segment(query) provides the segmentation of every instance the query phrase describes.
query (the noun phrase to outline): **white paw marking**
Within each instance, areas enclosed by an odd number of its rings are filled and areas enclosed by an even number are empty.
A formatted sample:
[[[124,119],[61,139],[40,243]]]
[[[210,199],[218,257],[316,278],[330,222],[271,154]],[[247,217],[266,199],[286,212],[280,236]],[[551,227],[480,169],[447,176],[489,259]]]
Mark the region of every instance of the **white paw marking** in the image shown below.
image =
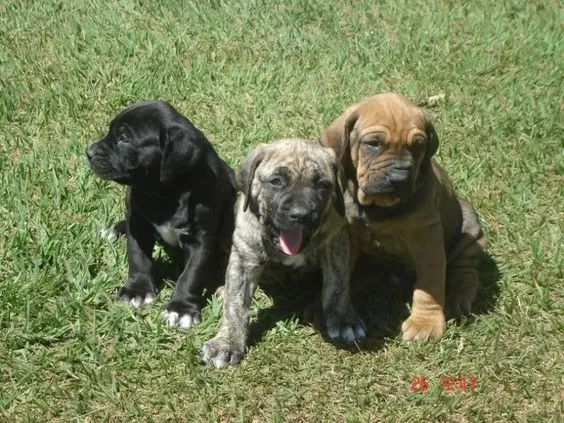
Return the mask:
[[[179,327],[183,329],[189,329],[195,323],[190,315],[184,315],[179,319],[178,323]]]
[[[165,312],[165,320],[167,321],[167,325],[170,327],[171,327],[175,326],[177,321],[178,321],[178,313],[174,312]]]
[[[142,305],[142,301],[140,297],[133,297],[135,298],[131,298],[129,301],[130,306],[135,307],[133,308],[138,308]]]
[[[180,328],[185,330],[189,329],[195,325],[200,323],[200,317],[196,315],[184,314],[180,315],[176,312],[165,312],[165,316],[164,316],[168,326],[171,327],[179,326]]]
[[[113,241],[117,239],[117,237],[112,227],[105,227],[100,230],[100,234],[102,238],[108,241]]]
[[[142,305],[146,305],[150,304],[154,302],[156,297],[152,294],[147,294],[144,299]]]
[[[140,296],[133,297],[128,300],[129,305],[135,308],[139,308],[145,305],[153,303],[155,299],[156,298],[154,294],[147,294],[144,298]]]

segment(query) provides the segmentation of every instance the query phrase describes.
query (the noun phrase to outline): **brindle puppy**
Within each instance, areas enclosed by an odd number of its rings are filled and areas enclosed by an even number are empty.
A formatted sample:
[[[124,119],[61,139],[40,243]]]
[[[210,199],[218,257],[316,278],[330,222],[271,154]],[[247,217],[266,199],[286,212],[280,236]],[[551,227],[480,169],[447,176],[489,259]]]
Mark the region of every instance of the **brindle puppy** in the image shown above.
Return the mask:
[[[298,139],[285,139],[272,144],[259,146],[248,156],[237,175],[238,184],[241,191],[236,208],[236,221],[232,249],[227,271],[222,325],[217,336],[203,346],[203,356],[206,363],[219,367],[237,364],[245,354],[248,326],[248,315],[251,299],[258,284],[296,280],[307,282],[306,276],[312,271],[320,270],[323,278],[322,301],[328,337],[339,338],[349,342],[365,337],[363,325],[350,303],[349,284],[350,275],[349,260],[349,244],[341,188],[339,184],[339,162],[333,151],[316,143]]]
[[[424,340],[441,338],[445,329],[445,287],[447,292],[446,306],[451,315],[469,314],[478,286],[477,256],[484,242],[483,234],[476,214],[470,204],[457,198],[445,171],[431,158],[438,148],[438,137],[427,115],[401,95],[389,93],[377,95],[349,108],[329,126],[321,138],[324,144],[334,149],[340,156],[348,181],[346,214],[350,224],[353,262],[357,254],[368,254],[415,270],[416,280],[411,316],[402,324],[403,338],[407,340]]]

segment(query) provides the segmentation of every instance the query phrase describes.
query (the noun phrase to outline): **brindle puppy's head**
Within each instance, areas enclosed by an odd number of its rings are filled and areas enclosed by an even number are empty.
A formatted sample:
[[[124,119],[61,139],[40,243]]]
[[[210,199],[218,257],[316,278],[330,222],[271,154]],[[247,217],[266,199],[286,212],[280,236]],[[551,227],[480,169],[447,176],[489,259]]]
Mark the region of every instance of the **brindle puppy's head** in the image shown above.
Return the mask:
[[[91,169],[101,178],[115,181],[122,184],[146,187],[174,182],[176,178],[186,173],[204,160],[205,153],[210,147],[209,141],[189,120],[180,114],[168,103],[161,101],[136,103],[122,110],[110,123],[108,133],[102,138],[91,145],[86,151]]]
[[[287,255],[297,255],[306,247],[309,241],[334,208],[344,216],[344,205],[340,180],[340,167],[337,157],[331,149],[322,147],[319,143],[300,139],[284,139],[268,145],[264,144],[260,145],[246,158],[237,175],[238,186],[245,196],[245,210],[250,207],[250,211],[259,217],[268,241]]]
[[[322,137],[323,142],[334,149],[340,156],[348,177],[357,183],[357,201],[364,206],[375,205],[381,207],[391,207],[409,199],[415,192],[418,177],[430,167],[431,156],[435,153],[438,147],[438,137],[427,115],[420,109],[399,94],[388,93],[374,96],[350,108],[329,127]]]

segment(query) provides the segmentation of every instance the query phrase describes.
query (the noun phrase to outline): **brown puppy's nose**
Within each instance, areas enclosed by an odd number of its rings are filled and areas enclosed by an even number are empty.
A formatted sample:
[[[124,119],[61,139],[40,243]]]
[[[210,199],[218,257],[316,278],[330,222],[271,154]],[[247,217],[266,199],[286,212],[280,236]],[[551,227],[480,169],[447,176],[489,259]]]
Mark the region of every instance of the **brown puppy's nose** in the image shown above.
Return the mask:
[[[409,177],[412,166],[410,163],[399,163],[391,166],[390,173],[389,171],[388,178],[391,183],[401,183],[406,181]]]

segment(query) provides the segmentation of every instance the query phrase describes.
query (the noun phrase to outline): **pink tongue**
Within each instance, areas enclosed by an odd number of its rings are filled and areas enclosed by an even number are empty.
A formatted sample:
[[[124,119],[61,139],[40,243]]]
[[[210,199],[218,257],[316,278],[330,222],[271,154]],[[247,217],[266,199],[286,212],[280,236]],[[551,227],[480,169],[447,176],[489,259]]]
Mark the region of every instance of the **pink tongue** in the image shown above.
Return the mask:
[[[280,233],[280,242],[282,250],[285,254],[293,256],[299,254],[302,242],[302,230],[296,230],[294,231],[284,231]]]

